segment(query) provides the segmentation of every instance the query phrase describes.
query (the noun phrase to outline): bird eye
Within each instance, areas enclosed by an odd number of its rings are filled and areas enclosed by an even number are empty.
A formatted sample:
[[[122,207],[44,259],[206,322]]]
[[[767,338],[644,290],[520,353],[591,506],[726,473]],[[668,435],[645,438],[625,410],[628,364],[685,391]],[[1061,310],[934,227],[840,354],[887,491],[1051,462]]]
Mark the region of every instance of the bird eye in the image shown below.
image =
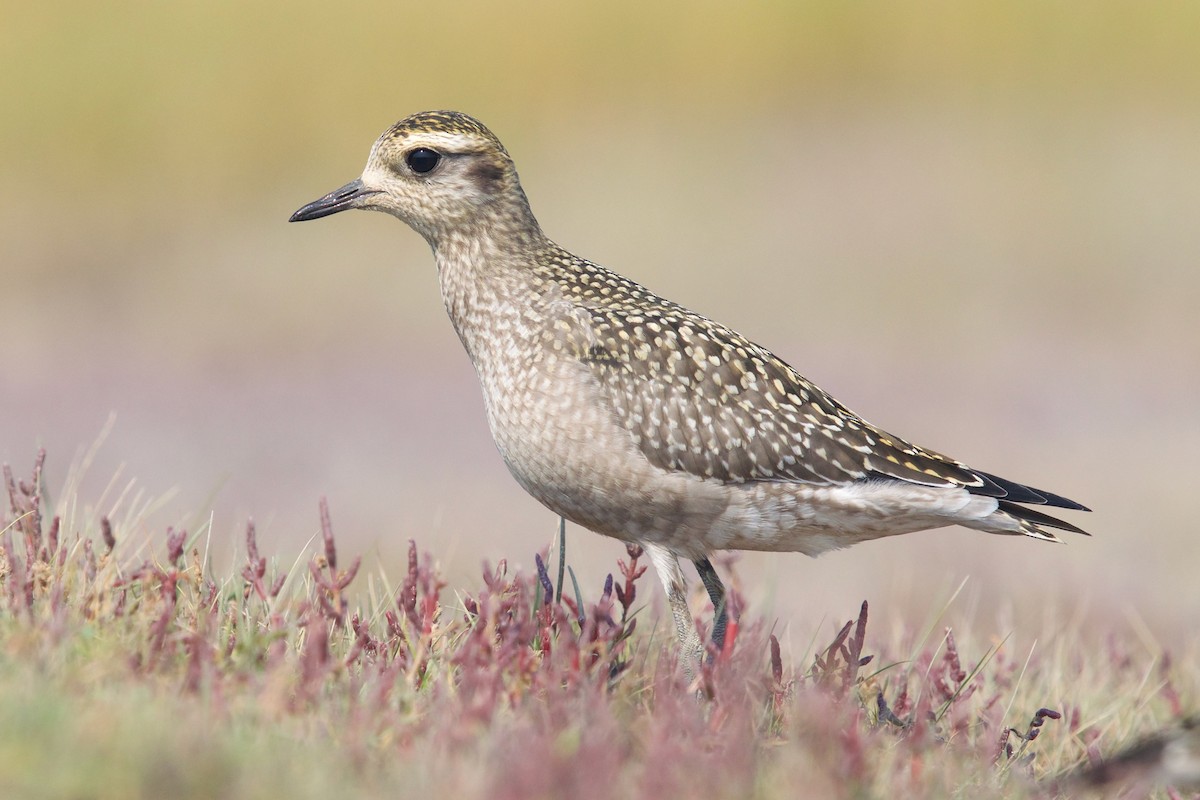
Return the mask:
[[[430,172],[440,163],[441,155],[435,151],[427,148],[417,148],[407,154],[405,160],[410,169],[417,173],[424,174]]]

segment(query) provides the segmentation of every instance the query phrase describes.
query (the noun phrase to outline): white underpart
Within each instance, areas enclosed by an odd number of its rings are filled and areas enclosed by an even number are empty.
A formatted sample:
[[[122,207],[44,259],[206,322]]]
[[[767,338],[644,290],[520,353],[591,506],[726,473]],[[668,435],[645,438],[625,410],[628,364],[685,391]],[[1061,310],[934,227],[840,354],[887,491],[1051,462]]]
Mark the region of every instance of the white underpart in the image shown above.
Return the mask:
[[[777,484],[764,483],[739,485],[736,490],[744,495],[744,502],[735,502],[715,521],[705,538],[710,549],[740,549],[799,552],[812,556],[872,539],[957,524],[998,533],[1020,533],[1019,525],[1005,514],[997,514],[998,504],[996,498],[974,495],[961,488],[926,487],[895,481],[872,481],[830,486],[791,486],[787,492],[779,492]]]

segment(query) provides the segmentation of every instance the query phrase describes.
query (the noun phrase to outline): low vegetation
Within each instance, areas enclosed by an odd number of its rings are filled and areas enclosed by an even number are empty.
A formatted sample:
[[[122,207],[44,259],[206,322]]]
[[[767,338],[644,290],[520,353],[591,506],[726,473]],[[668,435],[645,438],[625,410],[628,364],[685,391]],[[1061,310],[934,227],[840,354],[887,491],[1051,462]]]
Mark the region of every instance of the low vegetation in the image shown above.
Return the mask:
[[[75,497],[46,508],[40,455],[30,481],[4,470],[10,508],[0,519],[0,795],[7,797],[136,798],[540,797],[1048,797],[1095,793],[1188,797],[1186,763],[1200,748],[1189,713],[1200,694],[1194,639],[1154,653],[1134,637],[1108,636],[1100,648],[1081,632],[1019,659],[989,634],[943,629],[926,638],[914,653],[900,650],[912,631],[875,639],[865,602],[858,617],[794,661],[744,597],[734,596],[740,619],[725,647],[690,680],[675,659],[672,637],[650,617],[646,596],[657,591],[642,553],[633,546],[602,588],[558,583],[556,561],[538,554],[531,574],[486,564],[478,586],[447,587],[431,557],[411,542],[406,572],[394,581],[339,554],[328,508],[321,503],[323,547],[288,570],[259,552],[253,523],[247,527],[244,564],[236,574],[215,574],[198,535],[172,529],[147,541],[130,541],[107,519],[77,520]]]

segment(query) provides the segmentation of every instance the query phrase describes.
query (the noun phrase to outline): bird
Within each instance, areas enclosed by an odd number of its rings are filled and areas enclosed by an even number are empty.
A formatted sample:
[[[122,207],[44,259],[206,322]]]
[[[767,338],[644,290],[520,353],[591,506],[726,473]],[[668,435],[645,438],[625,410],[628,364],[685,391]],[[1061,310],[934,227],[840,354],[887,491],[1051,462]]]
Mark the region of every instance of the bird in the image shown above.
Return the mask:
[[[1050,781],[1047,787],[1054,796],[1072,796],[1088,790],[1100,789],[1110,796],[1118,796],[1118,789],[1125,796],[1148,794],[1158,784],[1190,792],[1200,790],[1200,713],[1178,718],[1170,725],[1136,740],[1113,755],[1105,758],[1093,757],[1089,747],[1089,762]]]
[[[1088,535],[1078,526],[1043,512],[1042,507],[1089,511],[1079,502],[980,470],[873,426],[764,347],[716,321],[655,294],[637,282],[566,250],[542,233],[505,145],[481,122],[461,111],[418,112],[392,125],[374,143],[361,176],[295,211],[290,222],[313,220],[351,209],[379,210],[398,218],[424,237],[432,250],[444,307],[476,371],[494,444],[516,482],[551,511],[589,530],[645,548],[663,585],[681,650],[697,658],[722,652],[728,620],[726,590],[709,557],[723,550],[797,552],[812,556],[873,539],[952,525],[1055,542],[1058,530]],[[702,642],[688,607],[681,558],[692,561],[715,609],[709,642]]]

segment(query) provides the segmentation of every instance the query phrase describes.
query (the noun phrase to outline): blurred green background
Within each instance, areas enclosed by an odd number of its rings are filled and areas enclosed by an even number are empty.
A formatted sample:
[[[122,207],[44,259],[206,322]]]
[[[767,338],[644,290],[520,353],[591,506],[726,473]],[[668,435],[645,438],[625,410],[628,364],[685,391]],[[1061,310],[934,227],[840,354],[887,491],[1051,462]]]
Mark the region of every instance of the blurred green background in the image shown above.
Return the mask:
[[[40,444],[50,449],[50,486],[61,486],[72,458],[116,421],[82,481],[90,513],[128,514],[141,498],[162,498],[151,525],[212,523],[214,543],[231,555],[249,515],[258,519],[265,549],[289,557],[316,531],[316,498],[328,494],[344,546],[394,564],[410,536],[438,555],[452,576],[505,556],[527,567],[557,523],[511,481],[490,443],[473,374],[443,314],[426,244],[394,220],[365,213],[289,227],[290,211],[358,175],[372,140],[394,120],[423,108],[459,108],[485,120],[513,153],[542,226],[560,243],[760,340],[873,422],[985,469],[1074,497],[1097,509],[1078,521],[1097,535],[1055,547],[952,529],[870,544],[823,558],[746,556],[739,570],[752,596],[792,623],[851,615],[858,602],[945,595],[968,574],[975,603],[1128,615],[1165,630],[1193,618],[1200,605],[1194,494],[1200,482],[1200,5],[1192,3],[454,3],[207,2],[0,3],[0,456],[24,473]],[[622,548],[582,531],[572,534],[573,562],[583,581],[598,584]]]

